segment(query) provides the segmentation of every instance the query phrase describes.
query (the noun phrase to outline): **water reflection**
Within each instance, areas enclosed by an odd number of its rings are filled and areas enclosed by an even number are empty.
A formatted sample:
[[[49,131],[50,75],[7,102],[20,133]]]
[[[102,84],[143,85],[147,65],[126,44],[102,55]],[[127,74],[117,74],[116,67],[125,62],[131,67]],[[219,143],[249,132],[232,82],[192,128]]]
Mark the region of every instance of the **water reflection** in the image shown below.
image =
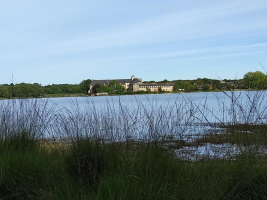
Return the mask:
[[[174,150],[175,154],[177,157],[185,160],[196,161],[204,159],[233,159],[238,155],[248,152],[258,154],[256,155],[266,156],[267,150],[266,146],[258,145],[252,145],[248,146],[233,144],[228,143],[218,144],[207,143],[207,144],[200,146],[185,146],[182,148]]]

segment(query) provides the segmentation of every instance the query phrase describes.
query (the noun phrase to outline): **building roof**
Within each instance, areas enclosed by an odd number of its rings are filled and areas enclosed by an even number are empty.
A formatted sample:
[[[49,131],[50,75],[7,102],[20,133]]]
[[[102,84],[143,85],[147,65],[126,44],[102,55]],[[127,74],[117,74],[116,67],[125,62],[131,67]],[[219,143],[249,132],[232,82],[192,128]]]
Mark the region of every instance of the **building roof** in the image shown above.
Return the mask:
[[[136,78],[135,79],[131,80],[133,79],[115,79],[99,80],[92,80],[92,81],[90,85],[95,85],[101,83],[101,84],[110,85],[108,84],[112,81],[116,81],[116,82],[121,84],[130,83],[128,84],[133,83],[142,82],[140,79]]]
[[[159,86],[172,86],[175,84],[171,83],[143,83],[138,86],[156,86],[154,85]]]
[[[133,80],[129,79],[109,79],[105,80],[92,80],[91,85],[95,85],[100,83],[103,84],[108,85],[110,82],[115,80],[116,82],[122,84],[129,83]]]
[[[135,83],[142,82],[140,79],[136,78],[133,79],[133,81],[132,79],[130,83]]]

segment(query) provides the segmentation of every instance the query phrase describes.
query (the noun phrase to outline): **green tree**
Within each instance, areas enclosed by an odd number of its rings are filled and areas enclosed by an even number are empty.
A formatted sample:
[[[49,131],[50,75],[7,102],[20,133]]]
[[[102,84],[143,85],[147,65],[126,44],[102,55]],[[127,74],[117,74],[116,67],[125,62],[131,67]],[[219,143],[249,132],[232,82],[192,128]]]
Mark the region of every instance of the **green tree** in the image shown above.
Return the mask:
[[[43,87],[44,93],[47,94],[61,94],[62,92],[62,91],[58,85],[52,84],[53,85],[48,85]]]
[[[198,88],[202,88],[204,84],[205,83],[201,80],[203,79],[198,78],[195,82],[195,84]]]
[[[113,80],[109,83],[108,88],[109,91],[107,92],[113,92],[114,94],[117,89],[116,87],[118,87],[116,86],[120,84],[116,84],[118,83],[114,80]]]
[[[198,86],[194,85],[190,85],[189,87],[189,91],[198,91],[199,90]]]
[[[61,88],[57,85],[53,84],[52,84],[51,88],[52,92],[52,94],[61,94],[62,92]]]
[[[163,79],[165,80],[161,81],[161,83],[168,83],[168,80],[167,79]]]
[[[89,79],[85,79],[87,80],[83,80],[79,85],[80,89],[82,92],[82,93],[86,93],[87,94],[90,88],[90,85],[92,81]]]
[[[173,87],[173,91],[179,91],[179,89],[184,89],[184,84],[182,80],[178,80],[174,86]]]
[[[35,97],[36,98],[43,95],[44,93],[43,87],[39,84],[37,83],[33,83],[32,87],[31,92],[32,97]]]
[[[31,84],[21,83],[20,84],[16,84],[14,87],[14,93],[16,97],[21,97],[19,98],[26,97],[31,97],[31,91],[32,87]]]
[[[178,91],[180,89],[178,85],[179,84],[174,84],[173,89],[174,92]]]
[[[190,85],[191,85],[189,81],[184,81],[183,86],[184,84],[184,88],[186,91],[190,91]]]
[[[218,90],[216,89],[221,90],[222,90],[222,85],[220,80],[212,80],[212,89],[214,90]]]
[[[247,72],[244,76],[243,78],[244,86],[249,89],[265,89],[266,87],[266,78],[265,74],[259,71],[255,71],[257,72]]]
[[[100,83],[95,85],[94,85],[92,89],[93,93],[106,92],[107,88],[107,87]]]
[[[9,91],[7,86],[5,86],[1,85],[0,88],[0,97],[5,98],[9,98],[10,96]]]
[[[203,85],[204,84],[211,84],[212,82],[212,80],[207,78],[202,78]]]
[[[125,89],[121,84],[117,84],[116,87],[116,93],[123,93],[121,92],[125,91]]]
[[[212,86],[209,84],[204,84],[203,87],[203,91],[207,91],[212,90]]]

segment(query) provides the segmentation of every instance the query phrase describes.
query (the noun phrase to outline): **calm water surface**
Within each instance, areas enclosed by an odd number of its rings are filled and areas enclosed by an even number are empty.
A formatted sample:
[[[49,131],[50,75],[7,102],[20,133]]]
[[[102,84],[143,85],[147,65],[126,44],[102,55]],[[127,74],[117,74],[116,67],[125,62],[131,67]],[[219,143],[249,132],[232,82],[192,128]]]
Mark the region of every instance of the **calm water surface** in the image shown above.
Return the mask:
[[[112,107],[115,111],[120,107],[124,107],[131,111],[133,111],[141,107],[148,110],[167,109],[165,110],[173,109],[173,113],[177,111],[177,109],[182,110],[184,113],[189,112],[196,117],[207,123],[219,122],[232,122],[235,120],[242,122],[246,121],[263,120],[266,118],[266,91],[237,91],[235,92],[212,92],[188,93],[166,94],[135,95],[111,96],[87,97],[52,98],[49,99],[50,102],[56,104],[60,108],[64,107],[70,110],[78,106],[81,110],[89,106],[93,107],[104,112],[106,107]]]
[[[219,134],[224,131],[217,124],[238,123],[266,123],[267,116],[266,95],[265,91],[238,91],[234,92],[199,93],[167,94],[135,95],[113,96],[85,97],[53,98],[36,99],[4,100],[0,101],[0,110],[2,114],[0,118],[1,123],[0,132],[8,134],[22,129],[29,130],[42,137],[56,137],[60,138],[73,137],[100,137],[107,141],[111,141],[140,140],[144,141],[159,140],[182,140],[186,142],[190,142],[206,134]],[[208,145],[197,147],[184,147],[176,151],[177,156],[187,157],[191,160],[191,155],[218,157],[225,155],[231,157],[242,150],[243,147],[239,147],[228,144],[217,145],[207,144]]]

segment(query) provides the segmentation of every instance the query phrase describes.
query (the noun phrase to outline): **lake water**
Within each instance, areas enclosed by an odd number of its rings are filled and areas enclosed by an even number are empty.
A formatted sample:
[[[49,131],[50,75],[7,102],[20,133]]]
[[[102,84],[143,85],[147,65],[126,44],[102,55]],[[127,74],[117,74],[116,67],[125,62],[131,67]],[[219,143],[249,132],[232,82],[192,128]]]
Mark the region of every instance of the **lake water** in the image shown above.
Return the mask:
[[[119,141],[132,140],[136,141],[167,140],[182,140],[186,142],[190,142],[206,134],[219,134],[224,131],[218,124],[237,123],[266,123],[267,110],[266,101],[266,91],[235,91],[237,92],[195,93],[161,94],[141,95],[109,96],[56,98],[3,100],[0,101],[0,109],[1,115],[0,119],[1,125],[0,130],[2,134],[8,134],[21,130],[29,130],[38,137],[60,138],[77,137],[84,137],[101,138],[107,141]],[[214,150],[219,146],[209,144],[209,148],[204,147],[184,147],[175,153],[179,155],[190,152],[208,152],[209,155],[215,155]],[[218,147],[229,149],[227,143]],[[232,150],[236,152],[236,146],[232,146]]]
[[[3,113],[9,114],[11,126],[30,126],[24,128],[39,129],[38,134],[47,137],[56,136],[65,137],[80,135],[94,137],[101,137],[108,140],[124,140],[128,139],[139,140],[154,140],[169,136],[175,139],[188,140],[193,140],[196,136],[219,131],[218,124],[237,123],[265,123],[267,114],[266,111],[266,91],[238,91],[234,92],[183,93],[171,94],[132,95],[116,96],[74,97],[63,98],[8,100],[2,100],[0,106]]]
[[[114,96],[83,97],[57,98],[51,98],[50,101],[62,108],[63,107],[71,110],[78,105],[80,109],[86,108],[90,105],[95,107],[94,108],[103,112],[107,107],[111,107],[114,109],[118,109],[121,107],[127,108],[128,110],[133,111],[141,107],[149,110],[149,111],[163,108],[168,110],[171,109],[174,111],[184,109],[185,112],[194,112],[195,117],[200,117],[205,115],[207,123],[212,122],[225,122],[233,120],[258,120],[255,118],[259,117],[262,119],[262,115],[266,105],[266,95],[264,91],[257,92],[253,91],[248,92],[244,91],[239,91],[235,92],[228,92],[204,93],[206,92],[198,93],[189,93],[167,94],[136,95]]]

